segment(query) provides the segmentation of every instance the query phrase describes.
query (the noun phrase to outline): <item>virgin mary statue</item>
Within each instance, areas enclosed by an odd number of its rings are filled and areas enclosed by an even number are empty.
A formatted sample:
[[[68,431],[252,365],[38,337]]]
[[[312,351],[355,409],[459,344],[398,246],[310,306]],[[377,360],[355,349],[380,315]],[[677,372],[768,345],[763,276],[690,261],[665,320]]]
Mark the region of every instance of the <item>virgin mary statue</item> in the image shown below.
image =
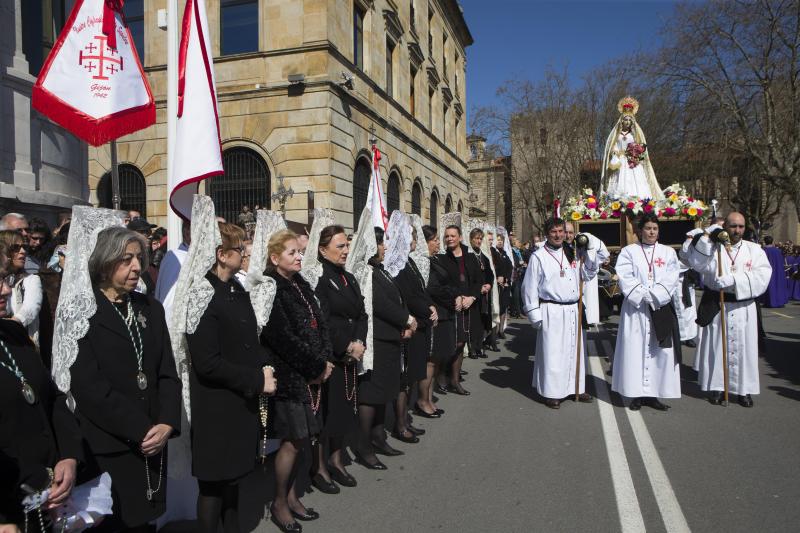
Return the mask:
[[[645,135],[635,119],[639,106],[638,101],[629,96],[619,100],[618,107],[620,115],[605,144],[601,182],[601,191],[605,190],[611,197],[630,196],[660,200],[664,198],[663,193],[657,182],[650,160]]]

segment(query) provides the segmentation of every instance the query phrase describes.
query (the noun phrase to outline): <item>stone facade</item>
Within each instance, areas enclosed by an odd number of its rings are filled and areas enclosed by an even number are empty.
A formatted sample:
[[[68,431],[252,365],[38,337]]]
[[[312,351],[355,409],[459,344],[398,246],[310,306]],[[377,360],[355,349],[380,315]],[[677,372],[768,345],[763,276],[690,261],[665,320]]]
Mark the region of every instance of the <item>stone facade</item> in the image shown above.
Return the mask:
[[[286,202],[287,219],[307,223],[307,191],[314,191],[314,206],[333,208],[340,224],[353,227],[354,172],[361,158],[368,164],[371,127],[383,156],[381,163],[385,192],[390,173],[400,177],[400,208],[412,212],[412,187],[416,181],[422,186],[421,215],[428,221],[431,195],[438,195],[441,206],[449,195],[454,205],[467,203],[468,191],[465,116],[465,48],[473,42],[456,0],[419,0],[401,2],[392,0],[258,0],[258,50],[234,55],[222,55],[220,0],[206,0],[219,103],[219,117],[223,149],[246,146],[260,156],[269,170],[270,192],[275,192],[280,174],[296,194]],[[166,102],[166,31],[157,27],[157,10],[165,8],[166,0],[145,0],[144,20],[145,66],[157,104],[157,124],[119,140],[118,162],[135,165],[146,180],[147,219],[166,226],[167,205]],[[98,204],[97,184],[111,166],[108,148],[90,149],[89,176],[92,203]],[[362,68],[356,66],[356,9],[363,17]],[[291,84],[289,75],[303,75],[303,82]],[[352,79],[352,88],[345,87],[343,73]],[[387,62],[387,50],[392,50],[392,60]]]
[[[23,20],[22,0],[1,0],[0,5],[0,20],[10,29],[12,20],[15,31],[2,31],[0,45],[0,213],[15,212],[40,217],[53,224],[58,212],[70,210],[73,205],[86,203],[89,193],[85,177],[88,169],[87,146],[60,127],[40,115],[31,108],[31,91],[36,80],[23,49],[23,39],[42,30],[43,22],[41,14],[35,19]]]
[[[472,135],[466,138],[470,155],[468,163],[468,172],[470,183],[469,210],[468,215],[472,218],[477,218],[493,224],[502,226],[513,230],[511,212],[511,189],[510,158],[504,157],[495,157],[486,153],[485,138],[476,135]]]

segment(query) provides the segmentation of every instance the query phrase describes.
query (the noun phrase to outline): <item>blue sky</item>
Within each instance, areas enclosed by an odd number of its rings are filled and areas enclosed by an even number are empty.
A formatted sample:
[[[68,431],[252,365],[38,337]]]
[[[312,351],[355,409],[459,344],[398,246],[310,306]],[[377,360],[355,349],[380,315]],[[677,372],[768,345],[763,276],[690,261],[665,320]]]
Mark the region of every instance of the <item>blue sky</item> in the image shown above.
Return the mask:
[[[467,94],[468,108],[492,104],[497,86],[509,79],[522,79],[539,80],[549,64],[559,71],[566,65],[573,80],[579,80],[581,75],[628,51],[658,47],[660,28],[670,16],[677,2],[667,0],[460,0],[466,20],[475,41],[467,50]]]

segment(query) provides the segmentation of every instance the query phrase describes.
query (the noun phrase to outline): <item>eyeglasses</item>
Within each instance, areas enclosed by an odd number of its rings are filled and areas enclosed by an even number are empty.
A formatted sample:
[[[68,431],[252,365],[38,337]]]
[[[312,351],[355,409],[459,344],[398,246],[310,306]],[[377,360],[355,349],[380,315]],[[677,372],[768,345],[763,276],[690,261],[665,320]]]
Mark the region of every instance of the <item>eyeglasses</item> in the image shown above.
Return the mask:
[[[229,250],[238,252],[242,257],[243,259],[245,256],[245,248],[244,246],[240,246],[238,247],[234,247],[227,249]]]
[[[19,252],[24,249],[24,245],[22,244],[14,244],[8,247],[11,254],[14,254]]]

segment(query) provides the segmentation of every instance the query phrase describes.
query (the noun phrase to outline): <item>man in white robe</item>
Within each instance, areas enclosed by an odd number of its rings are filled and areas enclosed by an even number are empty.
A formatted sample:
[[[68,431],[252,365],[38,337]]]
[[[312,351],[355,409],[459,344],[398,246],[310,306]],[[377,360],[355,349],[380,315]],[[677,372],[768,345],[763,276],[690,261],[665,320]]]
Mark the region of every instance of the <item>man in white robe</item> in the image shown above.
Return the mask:
[[[724,292],[729,379],[728,386],[731,393],[739,395],[738,402],[745,407],[752,407],[753,401],[751,395],[760,393],[758,361],[758,331],[756,299],[766,291],[773,271],[765,253],[758,244],[743,240],[745,221],[743,214],[733,212],[726,217],[724,228],[730,238],[730,250],[718,243],[720,226],[709,226],[709,234],[696,236],[689,249],[689,264],[701,274],[705,290],[698,311],[698,322],[704,329],[698,349],[700,388],[705,391],[712,391],[711,402],[718,405],[723,403],[724,382],[721,319],[719,303],[719,290]],[[718,271],[718,257],[721,258],[722,276]]]
[[[681,398],[680,366],[675,354],[680,348],[677,319],[672,304],[673,294],[678,290],[679,264],[674,249],[657,242],[659,231],[657,218],[653,215],[644,215],[639,222],[640,243],[629,245],[622,249],[616,263],[616,267],[620,288],[624,297],[615,349],[612,389],[623,396],[631,398],[630,410],[639,410],[643,404],[662,411],[668,410],[669,406],[659,401],[659,398]]]
[[[191,223],[185,220],[182,225],[182,241],[180,245],[177,249],[168,251],[161,263],[154,297],[163,305],[166,319],[168,325],[170,323],[171,313],[177,281],[180,273],[181,268],[186,258],[191,240]]]
[[[564,247],[564,220],[555,218],[546,221],[547,243],[531,255],[522,285],[523,311],[535,328],[540,330],[537,337],[533,378],[533,386],[545,400],[547,407],[558,409],[562,399],[575,394],[578,318],[579,279],[588,280],[596,276],[597,271],[596,250],[592,249],[578,251],[582,261]],[[587,403],[593,400],[585,391],[586,347],[586,334],[581,330],[581,361],[579,377],[579,400]]]
[[[584,302],[587,325],[596,325],[600,324],[599,302],[599,287],[597,275],[590,280],[584,282]],[[602,240],[587,232],[580,232],[594,240],[593,247],[596,251],[597,257],[598,268],[602,266],[611,255]],[[569,244],[573,243],[575,232],[573,224],[567,221],[565,225],[566,240]]]

